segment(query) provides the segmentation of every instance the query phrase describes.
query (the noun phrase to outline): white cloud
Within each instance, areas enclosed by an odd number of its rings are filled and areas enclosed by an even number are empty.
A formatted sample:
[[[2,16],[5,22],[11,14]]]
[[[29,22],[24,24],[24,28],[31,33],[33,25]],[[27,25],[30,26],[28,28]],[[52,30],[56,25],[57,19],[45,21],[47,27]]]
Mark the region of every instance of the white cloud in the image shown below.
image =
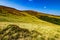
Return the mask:
[[[16,4],[8,1],[5,1],[1,0],[3,1],[0,0],[0,5],[6,6],[18,9],[19,10],[23,10],[28,9],[26,7],[19,5]]]

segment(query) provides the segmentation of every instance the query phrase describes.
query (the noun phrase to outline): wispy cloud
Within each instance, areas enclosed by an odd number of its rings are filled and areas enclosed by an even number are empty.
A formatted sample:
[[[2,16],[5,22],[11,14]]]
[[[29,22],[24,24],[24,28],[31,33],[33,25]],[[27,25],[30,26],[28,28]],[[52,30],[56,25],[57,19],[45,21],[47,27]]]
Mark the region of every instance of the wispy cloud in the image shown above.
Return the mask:
[[[11,2],[7,0],[6,1],[4,0],[0,0],[0,5],[11,7],[15,8],[19,10],[25,10],[28,9],[24,7],[15,3]]]

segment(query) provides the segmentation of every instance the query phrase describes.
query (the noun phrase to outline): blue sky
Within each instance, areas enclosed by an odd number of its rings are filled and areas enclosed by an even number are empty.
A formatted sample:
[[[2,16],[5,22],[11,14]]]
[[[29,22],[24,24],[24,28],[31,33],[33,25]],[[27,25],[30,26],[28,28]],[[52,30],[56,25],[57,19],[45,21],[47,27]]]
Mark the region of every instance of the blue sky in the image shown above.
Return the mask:
[[[15,8],[19,10],[34,10],[40,12],[51,14],[58,15],[60,15],[60,0],[0,0],[0,5],[2,5],[11,7]]]

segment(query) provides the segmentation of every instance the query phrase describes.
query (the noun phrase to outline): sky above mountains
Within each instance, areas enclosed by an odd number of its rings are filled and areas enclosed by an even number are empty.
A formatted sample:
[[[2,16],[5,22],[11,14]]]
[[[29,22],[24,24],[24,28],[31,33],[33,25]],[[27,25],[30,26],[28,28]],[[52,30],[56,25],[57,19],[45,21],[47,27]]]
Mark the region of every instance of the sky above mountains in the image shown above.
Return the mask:
[[[60,15],[60,0],[0,0],[0,5],[11,7],[15,8],[19,10],[34,10],[40,12],[52,14],[56,15]]]

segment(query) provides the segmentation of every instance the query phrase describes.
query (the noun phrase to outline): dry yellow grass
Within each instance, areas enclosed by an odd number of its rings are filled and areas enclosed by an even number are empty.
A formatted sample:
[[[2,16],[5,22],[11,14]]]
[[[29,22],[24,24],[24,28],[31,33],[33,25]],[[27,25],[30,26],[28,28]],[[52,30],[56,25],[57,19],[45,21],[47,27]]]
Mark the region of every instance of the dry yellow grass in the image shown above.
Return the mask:
[[[55,40],[57,40],[60,39],[60,32],[57,32],[60,30],[60,26],[58,25],[57,25],[50,23],[47,22],[38,24],[30,23],[18,23],[6,22],[0,22],[0,28],[2,28],[2,29],[6,27],[7,25],[12,24],[20,26],[19,27],[27,29],[31,31],[31,30],[35,30],[42,34],[43,34],[43,37],[44,35],[46,39],[49,37],[54,37],[57,33],[59,36],[59,38]]]

